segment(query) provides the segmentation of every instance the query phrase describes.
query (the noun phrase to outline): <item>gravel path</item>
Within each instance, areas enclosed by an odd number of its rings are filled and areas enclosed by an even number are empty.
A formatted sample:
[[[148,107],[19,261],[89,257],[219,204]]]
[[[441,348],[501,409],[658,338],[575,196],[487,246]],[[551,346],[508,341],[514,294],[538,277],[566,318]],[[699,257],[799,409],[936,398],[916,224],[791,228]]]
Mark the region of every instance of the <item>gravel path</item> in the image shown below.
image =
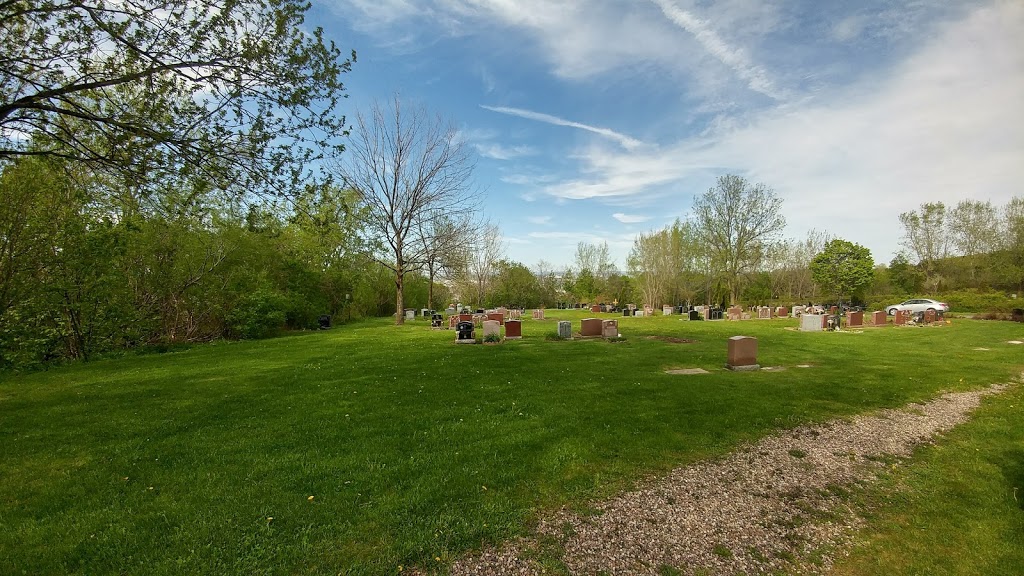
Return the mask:
[[[564,510],[540,523],[538,538],[522,539],[459,561],[451,568],[452,575],[529,575],[545,573],[537,559],[540,540],[557,541],[566,550],[562,559],[572,574],[659,575],[664,567],[675,567],[685,574],[760,574],[780,570],[791,572],[820,572],[831,565],[828,549],[843,543],[860,522],[841,497],[845,487],[873,479],[891,456],[908,457],[916,446],[966,420],[981,398],[1005,389],[1000,385],[983,390],[943,395],[929,402],[789,431],[762,439],[720,459],[679,468],[661,479],[593,506],[598,513],[582,517]]]

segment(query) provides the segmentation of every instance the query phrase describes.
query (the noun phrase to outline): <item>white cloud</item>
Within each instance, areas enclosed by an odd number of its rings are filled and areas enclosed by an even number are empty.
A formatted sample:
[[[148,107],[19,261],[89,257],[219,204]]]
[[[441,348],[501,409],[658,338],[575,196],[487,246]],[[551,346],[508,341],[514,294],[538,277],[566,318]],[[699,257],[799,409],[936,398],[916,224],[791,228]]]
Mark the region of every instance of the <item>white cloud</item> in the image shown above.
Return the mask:
[[[636,215],[632,215],[621,213],[615,213],[611,215],[617,220],[622,223],[627,224],[632,224],[645,222],[651,219],[650,217],[646,216]]]
[[[856,38],[863,32],[867,22],[867,18],[861,14],[856,14],[845,18],[834,24],[832,28],[832,34],[834,38],[841,42],[847,42]]]
[[[474,147],[480,155],[488,158],[500,160],[507,160],[532,155],[536,153],[536,149],[530,146],[525,145],[507,146],[497,143],[487,142],[475,143]]]
[[[711,26],[709,22],[700,19],[690,12],[681,9],[670,0],[652,0],[662,11],[665,16],[677,26],[693,35],[704,49],[731,69],[741,78],[746,81],[750,89],[775,99],[781,99],[781,95],[775,89],[763,68],[753,65],[746,53],[741,49],[728,45]]]
[[[530,223],[538,225],[550,225],[552,218],[551,216],[529,216],[525,219]]]
[[[650,198],[668,188],[693,194],[711,186],[716,175],[735,171],[774,187],[783,199],[791,234],[817,228],[866,244],[874,250],[876,259],[888,259],[900,235],[896,214],[916,208],[922,202],[940,200],[951,204],[967,197],[1004,203],[1019,190],[1024,171],[1024,59],[1019,38],[1024,34],[1024,3],[1003,2],[975,10],[963,19],[940,28],[929,42],[901,63],[849,87],[759,113],[746,123],[723,124],[708,133],[653,150],[620,151],[596,146],[581,151],[580,177],[544,187],[547,194],[566,199]]]
[[[564,119],[551,115],[517,108],[496,106],[480,105],[484,109],[499,113],[510,115],[560,126],[577,128],[603,136],[616,142],[628,150],[640,147],[643,143],[639,140],[619,133],[607,128],[597,127]]]

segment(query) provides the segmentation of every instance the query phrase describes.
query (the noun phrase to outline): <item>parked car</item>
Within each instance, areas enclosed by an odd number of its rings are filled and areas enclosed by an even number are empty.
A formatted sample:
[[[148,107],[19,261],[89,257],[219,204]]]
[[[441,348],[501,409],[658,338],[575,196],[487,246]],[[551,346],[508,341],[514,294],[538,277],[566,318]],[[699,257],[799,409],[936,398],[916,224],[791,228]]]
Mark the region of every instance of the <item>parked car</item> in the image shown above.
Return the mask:
[[[914,313],[930,310],[940,311],[944,313],[949,311],[949,306],[945,303],[929,299],[911,299],[904,302],[886,307],[886,311],[888,315],[894,315],[897,310],[905,310]]]

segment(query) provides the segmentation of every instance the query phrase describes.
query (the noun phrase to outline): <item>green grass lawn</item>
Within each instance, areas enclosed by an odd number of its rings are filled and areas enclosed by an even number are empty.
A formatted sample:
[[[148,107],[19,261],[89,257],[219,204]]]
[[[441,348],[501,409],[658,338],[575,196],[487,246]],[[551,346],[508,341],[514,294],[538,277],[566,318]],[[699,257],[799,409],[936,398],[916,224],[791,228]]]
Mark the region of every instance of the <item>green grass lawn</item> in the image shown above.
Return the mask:
[[[858,495],[857,501],[869,524],[855,539],[850,556],[841,560],[834,572],[839,576],[910,574],[919,575],[1018,576],[1024,572],[1024,387],[1016,386],[999,396],[987,399],[971,421],[954,430],[935,445],[922,448],[909,465],[898,467],[883,477],[882,481]]]
[[[860,333],[802,333],[789,330],[797,321],[687,322],[678,317],[618,318],[625,341],[552,341],[557,317],[578,321],[584,313],[551,311],[547,321],[524,320],[524,340],[495,346],[455,346],[452,331],[431,331],[422,320],[399,328],[378,320],[266,341],[213,344],[170,353],[133,356],[70,366],[0,380],[0,574],[89,573],[392,574],[402,565],[441,567],[458,554],[526,532],[537,514],[561,505],[577,506],[622,489],[646,475],[723,452],[774,430],[929,398],[941,390],[962,390],[1010,380],[1024,368],[1024,347],[1004,343],[1024,336],[1021,324],[960,320],[939,328],[867,329]],[[723,370],[727,337],[739,334],[758,336],[761,365],[790,367],[782,372],[734,373]],[[703,367],[711,374],[673,377],[664,368]],[[696,343],[676,344],[646,337],[661,335],[695,339]]]

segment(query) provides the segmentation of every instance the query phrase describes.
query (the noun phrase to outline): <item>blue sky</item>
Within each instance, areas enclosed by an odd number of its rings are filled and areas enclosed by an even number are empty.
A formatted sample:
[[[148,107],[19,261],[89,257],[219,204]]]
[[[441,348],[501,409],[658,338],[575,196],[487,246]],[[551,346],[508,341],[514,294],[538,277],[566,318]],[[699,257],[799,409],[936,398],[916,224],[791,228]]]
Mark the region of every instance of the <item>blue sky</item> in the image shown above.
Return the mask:
[[[572,264],[576,243],[607,241],[618,266],[623,269],[634,235],[687,217],[695,195],[705,192],[721,174],[734,173],[771,186],[784,201],[788,237],[802,238],[813,228],[868,246],[878,262],[892,259],[901,233],[897,215],[927,201],[989,200],[1001,205],[1024,189],[1024,1],[964,2],[953,0],[862,1],[724,0],[315,0],[307,24],[320,27],[344,50],[356,48],[359,60],[347,78],[349,112],[395,94],[454,120],[477,155],[475,181],[486,193],[485,211],[502,229],[509,257],[531,266],[542,259],[557,265]]]

